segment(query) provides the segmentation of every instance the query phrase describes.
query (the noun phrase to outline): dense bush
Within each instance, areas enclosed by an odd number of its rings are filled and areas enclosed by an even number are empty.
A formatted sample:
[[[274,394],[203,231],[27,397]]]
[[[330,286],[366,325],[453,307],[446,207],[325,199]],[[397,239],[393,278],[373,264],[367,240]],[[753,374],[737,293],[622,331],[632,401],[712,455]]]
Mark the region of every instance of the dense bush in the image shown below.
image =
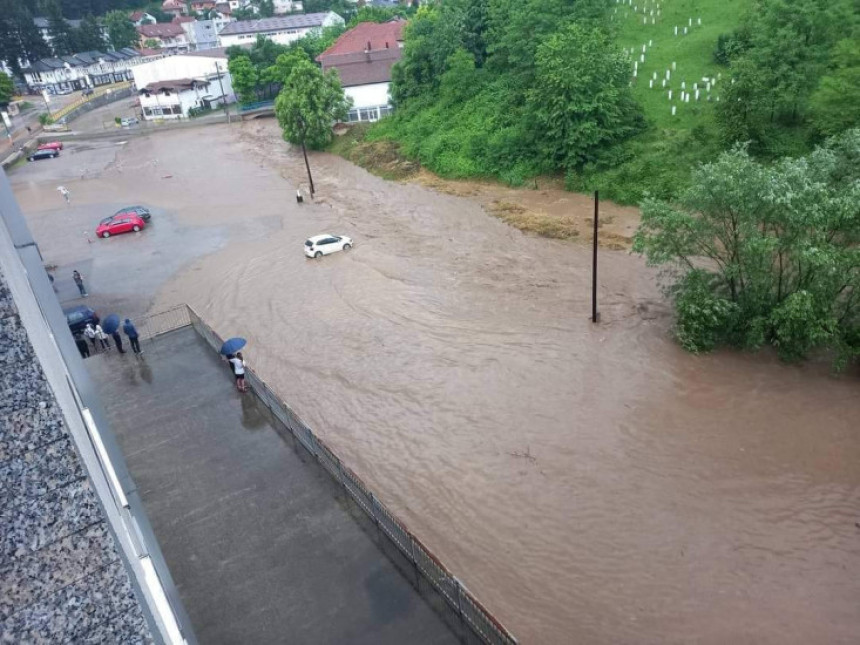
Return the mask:
[[[744,147],[738,147],[694,171],[691,184],[675,203],[654,199],[645,200],[642,209],[642,224],[635,237],[634,250],[645,254],[649,264],[667,267],[674,277],[671,287],[677,313],[676,337],[690,351],[707,351],[722,344],[754,349],[770,343],[785,360],[799,360],[818,347],[834,350],[838,367],[860,352],[860,128],[832,140],[806,157],[781,160],[770,167],[754,161]]]

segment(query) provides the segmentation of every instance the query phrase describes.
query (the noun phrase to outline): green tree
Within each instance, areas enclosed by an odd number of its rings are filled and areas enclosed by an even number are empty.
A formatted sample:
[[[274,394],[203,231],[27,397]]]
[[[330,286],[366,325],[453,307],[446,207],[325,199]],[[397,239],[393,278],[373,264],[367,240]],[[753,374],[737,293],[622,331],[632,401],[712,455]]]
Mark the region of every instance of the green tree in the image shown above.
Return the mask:
[[[349,21],[345,28],[350,29],[363,22],[367,22],[384,23],[396,17],[405,17],[410,14],[406,6],[389,7],[365,6],[360,8]]]
[[[150,38],[144,41],[144,47],[151,49],[156,49],[160,48],[161,44],[159,40]]]
[[[33,21],[33,15],[27,5],[16,0],[0,0],[0,60],[5,60],[14,74],[20,74],[21,61],[34,61],[50,55],[50,50]]]
[[[7,74],[0,72],[0,106],[5,107],[11,100],[14,93],[14,85],[11,78]]]
[[[249,103],[255,101],[257,97],[256,91],[258,86],[259,80],[257,70],[247,55],[241,55],[229,59],[228,67],[232,80],[232,85],[242,103]]]
[[[63,16],[59,2],[56,0],[52,0],[47,4],[48,28],[51,39],[51,46],[55,56],[60,56],[69,55],[75,53],[75,42],[74,35],[70,26]]]
[[[258,17],[262,18],[271,17],[274,15],[274,5],[273,0],[259,0],[258,5]]]
[[[677,314],[676,333],[680,342],[690,351],[706,351],[723,344],[749,348],[773,345],[785,360],[798,360],[817,347],[836,351],[838,367],[860,352],[860,140],[860,130],[850,130],[804,158],[786,158],[769,167],[754,161],[743,147],[738,147],[694,171],[692,184],[675,204],[651,199],[642,203],[642,223],[635,237],[634,250],[645,254],[649,264],[667,267]]]
[[[839,42],[834,49],[827,75],[822,78],[819,86],[810,101],[813,124],[817,131],[825,135],[833,135],[860,124],[860,42],[855,39],[846,39]]]
[[[283,68],[290,68],[289,75],[284,80],[283,88],[275,100],[275,112],[286,141],[318,149],[325,147],[332,140],[332,123],[346,119],[350,102],[345,96],[336,73],[330,70],[325,74],[300,51],[296,51],[282,58],[292,57],[293,61],[279,60]]]
[[[115,50],[121,49],[127,47],[132,47],[137,44],[139,37],[134,25],[129,18],[126,12],[117,10],[109,12],[105,17],[104,21],[108,34],[108,38],[111,47]]]
[[[97,20],[93,15],[89,14],[83,18],[79,28],[75,30],[74,36],[76,47],[76,51],[81,52],[86,51],[99,50],[103,49],[105,44],[102,35],[101,28]]]
[[[553,167],[574,168],[594,159],[598,150],[630,136],[642,127],[642,117],[629,89],[629,63],[604,32],[572,23],[564,30],[549,37],[538,47],[535,58],[535,83],[527,92],[529,111],[537,128],[536,138],[542,149],[541,154]]]
[[[742,30],[749,38],[744,44],[744,53],[733,60],[732,69],[734,85],[727,86],[717,111],[718,120],[725,134],[725,142],[752,141],[751,151],[779,155],[785,137],[791,134],[791,129],[802,128],[806,123],[809,99],[825,72],[831,50],[837,41],[845,37],[857,19],[857,12],[850,7],[851,0],[757,0]]]

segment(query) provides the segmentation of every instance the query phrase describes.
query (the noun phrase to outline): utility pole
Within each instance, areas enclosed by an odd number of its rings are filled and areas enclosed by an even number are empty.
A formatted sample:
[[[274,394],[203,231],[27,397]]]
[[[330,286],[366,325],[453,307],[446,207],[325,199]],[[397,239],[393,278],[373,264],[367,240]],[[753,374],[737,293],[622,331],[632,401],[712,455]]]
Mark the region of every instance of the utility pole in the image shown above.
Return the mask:
[[[315,191],[312,177],[307,155],[305,143],[303,135],[302,140],[302,148],[304,159],[306,166],[309,180],[311,197],[313,198]]]
[[[227,98],[224,92],[224,87],[223,85],[221,72],[219,63],[216,60],[215,65],[217,74],[222,95],[223,104],[225,113],[227,117],[228,124],[232,123],[231,122],[231,118],[229,112],[229,108],[227,104]]]
[[[597,324],[599,317],[597,306],[597,277],[598,237],[599,196],[599,191],[594,191],[594,210],[593,233],[593,255],[592,288],[592,322]]]
[[[301,142],[304,159],[305,162],[309,180],[311,197],[313,198],[315,191],[313,181],[306,150],[305,141],[305,132],[306,134],[304,119],[300,116],[297,118],[302,129],[302,137]]]

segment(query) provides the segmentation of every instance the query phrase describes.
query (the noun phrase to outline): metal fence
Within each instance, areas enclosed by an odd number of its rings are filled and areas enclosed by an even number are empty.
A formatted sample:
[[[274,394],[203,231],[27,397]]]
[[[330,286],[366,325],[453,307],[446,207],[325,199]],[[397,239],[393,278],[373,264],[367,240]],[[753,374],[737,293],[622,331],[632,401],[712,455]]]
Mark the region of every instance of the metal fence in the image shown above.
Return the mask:
[[[349,497],[399,552],[414,570],[417,579],[426,579],[473,639],[489,645],[516,645],[516,639],[431,552],[418,538],[377,499],[361,478],[346,466],[253,369],[247,368],[246,381],[260,401],[266,406],[276,420],[306,449],[343,489]],[[139,320],[138,328],[142,339],[151,340],[162,334],[189,325],[217,352],[224,341],[191,307],[183,305]]]

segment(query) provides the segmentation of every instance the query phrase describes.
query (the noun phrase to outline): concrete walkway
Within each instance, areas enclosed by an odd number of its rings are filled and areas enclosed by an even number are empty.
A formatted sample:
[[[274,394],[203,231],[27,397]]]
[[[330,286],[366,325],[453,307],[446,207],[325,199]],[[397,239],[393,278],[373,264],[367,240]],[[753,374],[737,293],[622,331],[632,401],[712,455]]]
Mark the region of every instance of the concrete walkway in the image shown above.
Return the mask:
[[[378,548],[373,538],[350,516],[337,487],[308,455],[272,429],[265,411],[251,394],[241,395],[234,388],[230,372],[210,348],[188,327],[145,344],[143,357],[111,351],[84,361],[95,381],[191,621],[200,643],[417,644],[457,643],[455,636]]]

